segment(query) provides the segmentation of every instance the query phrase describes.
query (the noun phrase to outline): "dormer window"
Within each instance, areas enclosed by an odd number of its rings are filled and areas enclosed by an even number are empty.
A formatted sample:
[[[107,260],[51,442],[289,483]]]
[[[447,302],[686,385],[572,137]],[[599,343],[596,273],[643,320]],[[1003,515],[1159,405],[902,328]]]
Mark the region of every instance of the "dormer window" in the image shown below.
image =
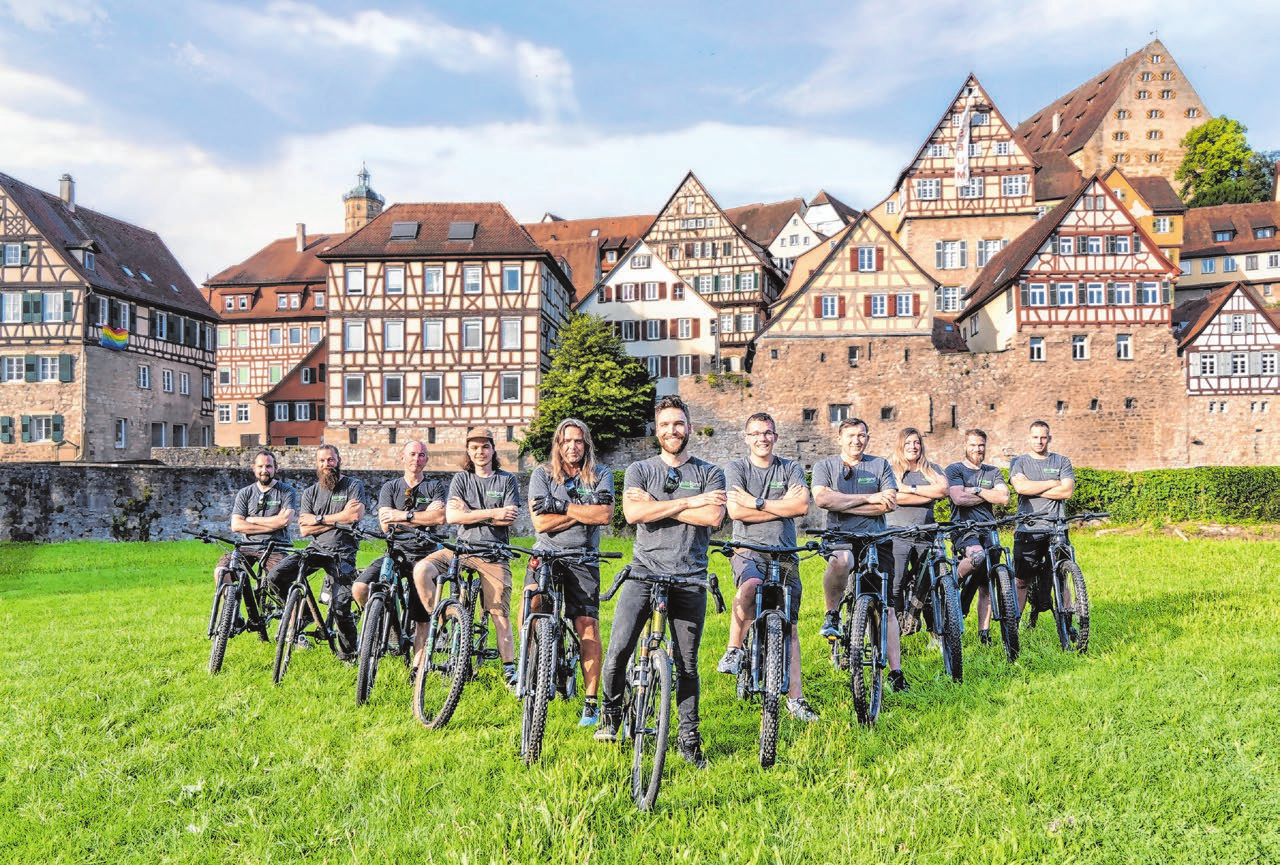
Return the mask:
[[[91,251],[85,249],[83,263],[86,270],[91,271],[96,271],[96,255]]]
[[[139,270],[139,272],[143,279],[149,283],[152,282],[151,277],[144,271]]]
[[[233,311],[235,308],[235,300],[234,296],[226,296],[224,299],[224,309],[228,311]]]
[[[1231,229],[1224,230],[1214,230],[1213,237],[1214,242],[1229,242],[1233,239],[1235,232]]]
[[[1254,239],[1268,239],[1276,237],[1276,228],[1273,226],[1267,226],[1263,227],[1254,227]]]
[[[128,266],[121,265],[121,269],[127,276],[131,277],[135,276],[133,272]]]
[[[317,309],[325,308],[326,296],[323,292],[318,292],[313,295],[313,306]]]
[[[247,310],[249,307],[249,299],[248,295],[239,295],[238,298],[238,308],[241,310]]]
[[[286,295],[281,294],[277,296],[277,309],[282,310],[287,309],[288,305],[288,300]]]

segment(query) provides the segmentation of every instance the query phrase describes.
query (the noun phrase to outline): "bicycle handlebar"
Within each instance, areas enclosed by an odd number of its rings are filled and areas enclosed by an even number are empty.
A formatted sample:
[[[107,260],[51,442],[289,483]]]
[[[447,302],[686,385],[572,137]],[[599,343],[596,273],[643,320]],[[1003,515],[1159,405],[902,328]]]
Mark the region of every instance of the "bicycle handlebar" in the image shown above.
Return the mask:
[[[611,600],[625,581],[631,580],[669,587],[696,588],[711,592],[715,601],[716,613],[723,613],[727,608],[719,588],[717,575],[709,572],[704,580],[691,574],[677,575],[648,574],[642,575],[633,575],[631,566],[624,568],[616,575],[613,583],[608,592],[601,596],[601,601]]]
[[[260,549],[265,551],[275,546],[285,546],[273,538],[269,538],[264,541],[257,541],[246,539],[237,539],[212,533],[207,530],[199,530],[181,529],[182,533],[194,536],[204,543],[219,543],[239,549]]]
[[[715,542],[709,551],[720,554],[730,558],[736,550],[748,550],[773,557],[780,557],[787,554],[809,552],[817,553],[823,549],[823,544],[818,541],[809,541],[805,545],[788,547],[780,546],[753,544],[748,542],[728,540]]]

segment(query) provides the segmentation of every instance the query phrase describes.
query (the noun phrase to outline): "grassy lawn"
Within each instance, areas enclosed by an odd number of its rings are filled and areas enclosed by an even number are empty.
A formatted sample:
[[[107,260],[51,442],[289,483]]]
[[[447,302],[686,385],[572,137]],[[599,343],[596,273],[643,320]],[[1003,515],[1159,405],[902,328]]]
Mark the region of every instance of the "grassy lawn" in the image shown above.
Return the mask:
[[[1280,608],[1280,541],[1209,541],[1080,533],[1077,542],[1094,606],[1090,656],[1061,654],[1050,622],[1025,635],[1022,658],[1010,667],[999,648],[978,648],[974,619],[967,622],[964,684],[950,684],[922,635],[908,639],[904,667],[913,690],[886,698],[886,710],[871,732],[855,725],[847,686],[832,672],[820,637],[820,561],[808,562],[802,628],[806,693],[824,720],[805,728],[785,717],[777,767],[761,771],[756,762],[759,710],[735,700],[730,679],[713,671],[726,639],[727,617],[710,614],[702,652],[704,733],[710,767],[699,773],[672,755],[655,814],[636,814],[624,789],[630,754],[595,742],[575,726],[580,704],[553,703],[542,763],[530,770],[516,757],[520,709],[489,666],[445,731],[424,731],[410,715],[410,689],[396,665],[386,664],[369,705],[354,706],[354,672],[322,650],[296,654],[283,685],[270,685],[271,648],[247,634],[231,641],[222,675],[208,676],[206,630],[214,549],[197,543],[0,545],[0,743],[0,862],[683,862],[781,863],[912,862],[1280,862],[1280,642],[1272,625]]]

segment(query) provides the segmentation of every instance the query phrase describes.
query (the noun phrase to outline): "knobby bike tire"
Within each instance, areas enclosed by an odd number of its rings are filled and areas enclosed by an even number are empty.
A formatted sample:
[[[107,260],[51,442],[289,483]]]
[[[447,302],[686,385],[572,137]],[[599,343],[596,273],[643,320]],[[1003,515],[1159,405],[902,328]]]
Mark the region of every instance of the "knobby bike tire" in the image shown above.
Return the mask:
[[[218,618],[213,637],[209,662],[209,674],[217,674],[221,670],[228,642],[230,638],[239,604],[238,586],[234,583],[228,583],[221,586],[215,603],[218,607]]]
[[[369,602],[363,615],[358,654],[358,664],[356,686],[356,705],[362,705],[367,701],[376,680],[378,666],[386,646],[386,633],[387,629],[385,604],[382,597],[375,595]]]
[[[763,686],[759,758],[761,767],[767,768],[773,765],[776,759],[780,708],[782,699],[784,640],[781,616],[771,615],[766,619],[764,657],[765,665]]]
[[[640,811],[650,810],[655,802],[659,792],[669,733],[672,686],[671,664],[664,649],[656,648],[648,654],[649,673],[647,686],[635,693],[632,724],[634,747],[631,786],[632,797]]]
[[[272,679],[274,684],[280,684],[287,670],[295,643],[295,639],[300,630],[300,624],[302,613],[302,594],[300,589],[295,587],[290,589],[285,602],[276,636],[276,648]]]
[[[423,659],[415,679],[413,708],[416,719],[426,727],[437,730],[447,724],[457,707],[463,688],[470,676],[471,644],[471,620],[466,605],[455,599],[448,599],[440,604],[433,615]]]
[[[1078,634],[1075,643],[1075,651],[1081,655],[1087,652],[1090,633],[1090,617],[1088,591],[1082,571],[1074,561],[1065,561],[1060,563],[1061,585],[1071,585],[1073,593],[1073,606]],[[1067,615],[1068,624],[1071,618]]]
[[[549,703],[553,695],[555,662],[555,639],[553,621],[545,617],[534,620],[528,630],[529,648],[527,652],[523,693],[521,753],[527,766],[538,760],[541,754]]]
[[[1004,646],[1008,661],[1012,663],[1016,661],[1020,651],[1019,624],[1016,590],[1012,574],[1003,562],[994,567],[994,581],[999,595],[1001,640]]]
[[[963,662],[962,637],[963,618],[958,588],[949,575],[940,578],[937,584],[937,597],[934,602],[935,607],[941,607],[940,614],[936,614],[939,621],[937,635],[941,642],[942,655],[945,672],[958,684],[963,680]]]
[[[870,595],[860,596],[854,610],[851,633],[852,647],[850,654],[851,683],[855,713],[859,722],[865,726],[871,727],[877,719],[882,703],[885,660],[881,655],[880,637],[883,624],[883,611]]]

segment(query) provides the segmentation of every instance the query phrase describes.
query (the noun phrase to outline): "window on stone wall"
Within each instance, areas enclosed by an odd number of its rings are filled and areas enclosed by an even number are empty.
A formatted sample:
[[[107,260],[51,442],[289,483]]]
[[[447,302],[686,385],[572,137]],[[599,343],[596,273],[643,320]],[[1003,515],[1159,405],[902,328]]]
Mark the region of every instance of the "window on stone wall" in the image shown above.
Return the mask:
[[[804,408],[802,411],[802,418],[803,422],[813,422],[816,420],[817,412],[817,408]]]

